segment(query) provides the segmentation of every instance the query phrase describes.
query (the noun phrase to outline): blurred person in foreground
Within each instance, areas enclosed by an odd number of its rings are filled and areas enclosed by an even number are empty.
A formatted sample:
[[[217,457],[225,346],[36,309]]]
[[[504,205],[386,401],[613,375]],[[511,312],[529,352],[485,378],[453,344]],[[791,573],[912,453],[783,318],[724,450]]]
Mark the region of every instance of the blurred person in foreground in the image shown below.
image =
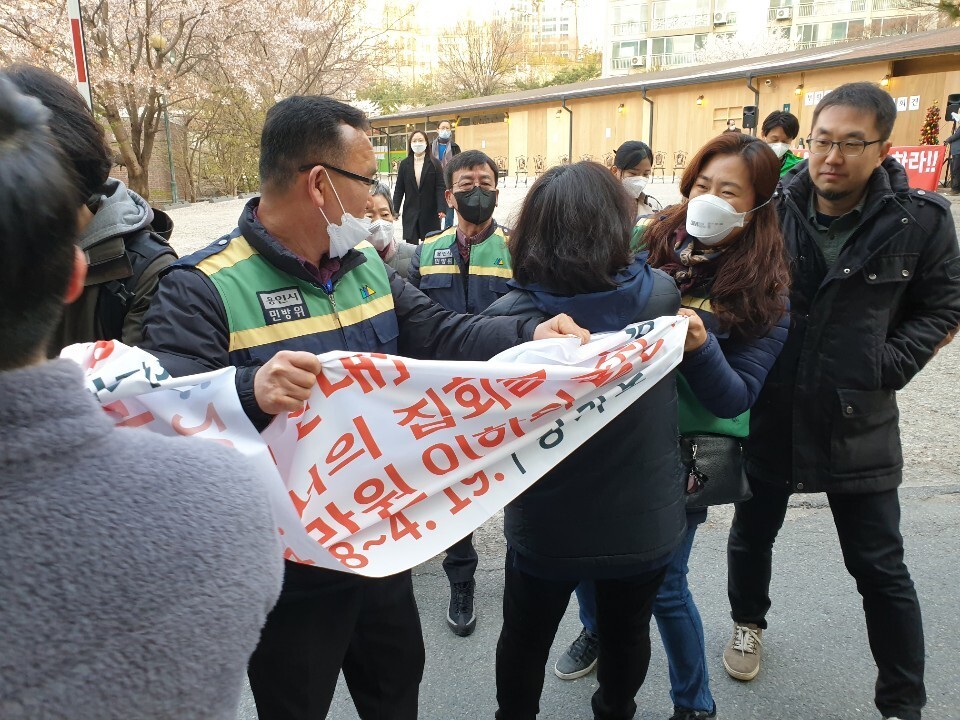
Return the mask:
[[[87,262],[87,272],[82,295],[66,308],[48,347],[48,357],[55,357],[63,347],[74,343],[115,339],[131,346],[140,345],[144,317],[156,290],[160,273],[177,258],[169,243],[174,224],[167,214],[151,206],[142,197],[108,174],[113,164],[112,152],[106,141],[103,129],[73,85],[49,70],[27,65],[13,65],[0,72],[14,83],[22,93],[38,98],[51,112],[50,131],[63,150],[74,172],[75,207],[78,213],[77,242]]]
[[[117,428],[85,386],[82,369],[70,360],[44,358],[65,306],[82,296],[87,263],[74,241],[77,228],[77,194],[72,165],[46,127],[52,114],[38,99],[20,94],[9,80],[0,76],[0,309],[0,699],[0,718],[38,720],[69,717],[81,719],[180,718],[236,720],[246,664],[281,586],[281,552],[264,482],[237,452],[205,440],[163,437],[141,430]]]

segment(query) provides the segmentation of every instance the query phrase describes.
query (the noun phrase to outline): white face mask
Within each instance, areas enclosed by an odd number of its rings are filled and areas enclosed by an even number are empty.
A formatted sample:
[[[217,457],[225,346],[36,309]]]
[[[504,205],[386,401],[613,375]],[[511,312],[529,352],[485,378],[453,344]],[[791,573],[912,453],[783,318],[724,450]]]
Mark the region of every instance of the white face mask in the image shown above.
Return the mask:
[[[333,224],[326,215],[322,207],[318,208],[328,224],[327,229],[329,240],[328,256],[332,258],[343,257],[348,252],[362,242],[369,239],[371,235],[371,220],[365,217],[358,219],[346,211],[333,184],[328,171],[324,168],[330,185],[338,202],[344,210],[340,225]]]
[[[426,143],[419,141],[411,143],[411,148],[415,154],[419,155],[424,153],[426,148]]]
[[[738,212],[729,202],[715,195],[705,194],[690,199],[687,204],[686,229],[688,234],[698,239],[702,245],[711,246],[718,244],[732,233],[735,228],[743,227],[746,223],[745,218],[747,214],[763,207],[771,201],[772,197],[761,205],[746,212]]]
[[[776,142],[772,143],[768,143],[769,147],[773,150],[778,158],[782,159],[785,154],[789,151],[790,147],[788,143]]]
[[[372,223],[370,229],[371,233],[371,237],[370,241],[379,252],[382,252],[390,246],[394,240],[394,227],[393,222],[379,219]]]
[[[649,181],[648,177],[642,176],[637,176],[633,177],[627,177],[623,178],[622,183],[629,194],[635,199],[639,198]]]
[[[451,136],[451,130],[447,129],[442,129],[438,131],[438,137],[443,140],[448,140]]]

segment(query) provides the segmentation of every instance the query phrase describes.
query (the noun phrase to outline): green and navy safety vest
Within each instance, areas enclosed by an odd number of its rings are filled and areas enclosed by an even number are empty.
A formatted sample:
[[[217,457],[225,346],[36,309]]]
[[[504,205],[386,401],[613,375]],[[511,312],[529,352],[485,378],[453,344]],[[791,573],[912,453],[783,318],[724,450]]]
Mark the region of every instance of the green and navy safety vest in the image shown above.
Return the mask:
[[[749,435],[749,410],[734,418],[719,418],[708,411],[696,397],[681,371],[677,376],[679,419],[679,427],[681,434],[706,433],[742,438]],[[688,294],[681,297],[681,306],[695,310],[701,317],[708,328],[717,324],[712,321],[713,313],[709,297]],[[634,228],[631,245],[633,252],[640,252],[646,249],[646,244],[643,238],[645,232],[658,218],[646,217],[638,220]]]
[[[267,361],[280,350],[300,350],[317,354],[334,350],[348,350],[396,354],[399,331],[390,284],[385,267],[376,250],[367,242],[356,247],[364,260],[353,266],[359,259],[352,253],[343,260],[350,268],[326,289],[308,280],[284,272],[265,259],[236,229],[233,234],[210,247],[223,246],[219,251],[202,252],[180,264],[191,264],[208,278],[220,296],[226,316],[230,363],[237,366]]]
[[[696,397],[681,371],[677,376],[679,429],[681,434],[706,433],[741,438],[749,436],[749,410],[734,418],[720,418],[710,413]],[[710,322],[713,315],[710,298],[688,294],[681,297],[681,306],[695,310],[701,317],[707,327],[715,326],[715,322]]]
[[[506,283],[512,276],[512,268],[508,246],[508,239],[503,230],[499,225],[487,239],[471,247],[466,276],[462,270],[460,253],[456,241],[456,226],[437,235],[427,238],[419,249],[420,257],[419,271],[420,275],[419,289],[445,308],[456,312],[478,314],[510,290]]]

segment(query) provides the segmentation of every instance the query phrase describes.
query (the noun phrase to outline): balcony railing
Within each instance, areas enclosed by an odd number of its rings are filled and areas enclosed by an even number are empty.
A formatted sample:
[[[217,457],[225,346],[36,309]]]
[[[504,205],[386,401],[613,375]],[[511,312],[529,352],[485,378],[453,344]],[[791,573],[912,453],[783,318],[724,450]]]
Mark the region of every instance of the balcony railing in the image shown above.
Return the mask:
[[[696,57],[694,52],[685,52],[681,53],[659,54],[653,54],[651,58],[651,68],[691,65],[696,64]]]
[[[851,13],[863,13],[866,9],[866,0],[837,0],[836,1],[809,3],[802,3],[794,7],[796,17],[802,18],[816,16],[824,16],[843,15]]]
[[[872,0],[872,9],[875,11],[898,10],[906,9],[909,5],[902,0]]]
[[[801,42],[796,43],[796,49],[806,49],[818,47],[822,47],[840,43],[847,42],[849,39],[832,39],[828,40]]]
[[[648,32],[649,24],[647,21],[633,21],[631,22],[619,23],[613,25],[613,36],[636,36]]]
[[[711,22],[711,17],[709,13],[699,13],[691,15],[674,16],[663,18],[653,19],[650,26],[652,31],[656,31],[682,29],[709,26]]]

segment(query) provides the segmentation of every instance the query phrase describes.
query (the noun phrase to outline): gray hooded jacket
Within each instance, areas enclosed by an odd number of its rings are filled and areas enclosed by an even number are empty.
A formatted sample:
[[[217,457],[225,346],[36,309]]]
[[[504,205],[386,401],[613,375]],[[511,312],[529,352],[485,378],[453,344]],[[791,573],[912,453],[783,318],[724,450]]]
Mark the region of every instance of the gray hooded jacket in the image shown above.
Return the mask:
[[[67,307],[60,325],[48,349],[48,356],[55,357],[63,347],[74,343],[111,339],[117,339],[129,345],[138,345],[142,340],[143,317],[156,290],[159,273],[176,259],[176,254],[165,242],[172,231],[172,221],[164,212],[152,209],[146,201],[115,178],[109,178],[104,187],[104,196],[94,216],[79,237],[78,244],[87,259],[88,271],[83,294],[76,302]],[[111,326],[108,303],[116,298],[102,295],[118,292],[128,294],[119,334]],[[138,241],[135,246],[131,242],[134,238]]]

